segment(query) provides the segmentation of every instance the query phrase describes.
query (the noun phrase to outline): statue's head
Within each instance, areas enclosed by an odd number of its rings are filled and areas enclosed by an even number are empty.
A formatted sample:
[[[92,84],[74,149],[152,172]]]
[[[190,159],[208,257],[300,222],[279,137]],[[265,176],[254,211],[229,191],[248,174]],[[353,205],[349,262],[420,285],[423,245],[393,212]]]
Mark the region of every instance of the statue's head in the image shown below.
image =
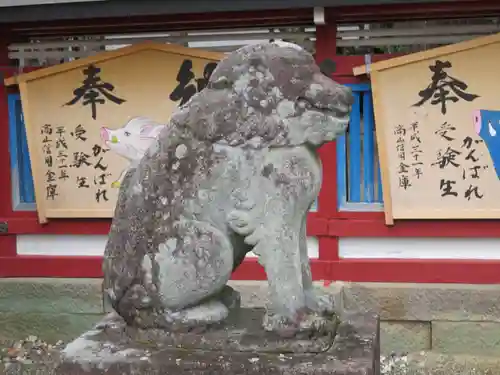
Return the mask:
[[[335,82],[321,72],[312,55],[297,45],[283,42],[271,42],[246,46],[230,54],[219,63],[212,74],[207,88],[192,98],[173,118],[182,123],[187,121],[198,137],[232,145],[249,145],[257,148],[269,146],[310,144],[316,146],[335,139],[347,129],[353,97],[350,89]]]

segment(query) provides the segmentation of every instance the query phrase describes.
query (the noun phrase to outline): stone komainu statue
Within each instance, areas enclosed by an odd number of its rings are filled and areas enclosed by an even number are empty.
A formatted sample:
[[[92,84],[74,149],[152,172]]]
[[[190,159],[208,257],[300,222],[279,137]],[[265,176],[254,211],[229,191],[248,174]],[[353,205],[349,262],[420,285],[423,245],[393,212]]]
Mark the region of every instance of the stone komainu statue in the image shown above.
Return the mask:
[[[351,91],[322,74],[309,53],[294,44],[274,42],[240,48],[221,61],[211,76],[208,86],[173,114],[168,125],[138,163],[127,172],[120,191],[104,257],[105,289],[115,311],[131,325],[162,328],[170,330],[203,326],[223,320],[228,314],[228,308],[239,302],[239,295],[225,284],[249,251],[253,251],[265,269],[270,286],[270,303],[263,323],[265,329],[280,333],[321,329],[333,307],[331,299],[313,290],[306,241],[306,214],[320,191],[321,167],[316,151],[321,144],[333,140],[346,130],[353,98]]]

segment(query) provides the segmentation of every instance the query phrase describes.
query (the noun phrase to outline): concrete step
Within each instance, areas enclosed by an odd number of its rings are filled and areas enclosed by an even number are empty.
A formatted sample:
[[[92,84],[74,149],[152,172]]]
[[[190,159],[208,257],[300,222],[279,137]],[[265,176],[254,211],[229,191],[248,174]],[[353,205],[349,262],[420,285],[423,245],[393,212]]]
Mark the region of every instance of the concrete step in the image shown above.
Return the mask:
[[[356,283],[345,282],[337,283],[342,290],[342,297],[344,308],[349,309],[355,308],[368,311],[378,311],[382,320],[391,321],[477,321],[500,322],[500,285],[443,284],[386,283]]]
[[[500,358],[492,356],[452,355],[431,351],[427,352],[413,353],[407,355],[401,356],[381,356],[381,375],[496,375],[500,374]]]
[[[423,350],[432,350],[440,353],[488,356],[500,356],[500,285],[427,284],[365,283],[342,283],[341,292],[342,308],[349,310],[373,311],[379,313],[381,320],[381,349],[383,354],[404,350],[408,352],[415,352]]]

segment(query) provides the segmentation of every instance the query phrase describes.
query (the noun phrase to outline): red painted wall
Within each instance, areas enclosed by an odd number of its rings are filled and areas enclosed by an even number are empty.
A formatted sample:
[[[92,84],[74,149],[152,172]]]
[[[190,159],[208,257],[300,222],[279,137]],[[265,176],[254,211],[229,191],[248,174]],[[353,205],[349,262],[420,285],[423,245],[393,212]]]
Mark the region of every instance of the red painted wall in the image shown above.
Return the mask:
[[[311,260],[314,279],[333,280],[393,282],[431,282],[500,283],[499,261],[416,260],[347,260],[339,259],[338,252],[339,237],[408,237],[409,242],[412,237],[500,237],[500,220],[429,221],[403,221],[390,228],[384,224],[383,213],[350,213],[337,211],[336,170],[336,144],[332,142],[322,147],[320,151],[324,172],[324,179],[319,198],[319,211],[308,215],[308,235],[318,237],[320,246],[318,260]],[[107,234],[111,220],[52,220],[45,226],[38,225],[35,212],[13,212],[11,207],[10,172],[8,153],[8,120],[6,90],[1,86],[0,92],[0,191],[0,221],[7,221],[9,228],[8,234],[0,234],[0,277],[101,277],[101,257],[52,257],[16,256],[15,234]],[[363,56],[335,56],[336,34],[335,17],[342,20],[359,18],[367,19],[416,18],[429,17],[456,14],[490,14],[500,8],[500,3],[483,1],[457,1],[452,3],[421,6],[417,9],[401,6],[390,6],[373,9],[345,7],[327,12],[328,25],[317,27],[316,58],[319,63],[328,57],[337,62],[337,69],[333,77],[341,83],[360,81],[352,76],[352,66],[364,64]],[[264,279],[265,275],[261,266],[254,260],[247,260],[234,275],[234,279]],[[0,65],[8,65],[7,45],[11,37],[5,33],[0,33]],[[252,19],[255,25],[258,12],[253,12],[251,16],[233,16],[233,20]],[[267,22],[278,22],[277,18],[271,17],[267,11],[262,17]],[[294,21],[292,12],[288,12],[286,22],[290,23]],[[296,14],[295,22],[305,19],[303,15]],[[373,61],[388,58],[388,56],[374,56]],[[12,74],[12,70],[1,68],[4,73]],[[228,26],[232,21],[226,20]]]
[[[0,84],[0,171],[0,222],[5,221],[5,218],[9,216],[12,211],[11,204],[10,159],[8,148],[8,141],[9,137],[8,130],[8,120],[7,93],[2,81]],[[16,239],[14,234],[0,234],[0,265],[2,261],[2,257],[12,257],[16,255]],[[6,31],[0,29],[0,73],[0,78],[4,75],[1,67],[5,67],[9,65],[9,61],[7,51],[8,42],[10,38]],[[1,265],[0,267],[0,277],[1,275]]]

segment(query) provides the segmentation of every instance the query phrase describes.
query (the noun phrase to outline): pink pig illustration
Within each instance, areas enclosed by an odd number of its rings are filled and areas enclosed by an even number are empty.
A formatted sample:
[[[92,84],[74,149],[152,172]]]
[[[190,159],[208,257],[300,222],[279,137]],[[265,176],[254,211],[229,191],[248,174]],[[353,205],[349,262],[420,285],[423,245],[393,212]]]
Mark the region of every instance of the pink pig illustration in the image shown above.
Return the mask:
[[[114,130],[106,127],[102,127],[100,133],[103,143],[112,151],[128,160],[132,163],[140,160],[156,138],[167,125],[158,123],[146,117],[134,117],[127,122],[123,127]],[[118,179],[111,184],[111,187],[116,188],[120,187],[122,181],[130,165],[122,171]]]

